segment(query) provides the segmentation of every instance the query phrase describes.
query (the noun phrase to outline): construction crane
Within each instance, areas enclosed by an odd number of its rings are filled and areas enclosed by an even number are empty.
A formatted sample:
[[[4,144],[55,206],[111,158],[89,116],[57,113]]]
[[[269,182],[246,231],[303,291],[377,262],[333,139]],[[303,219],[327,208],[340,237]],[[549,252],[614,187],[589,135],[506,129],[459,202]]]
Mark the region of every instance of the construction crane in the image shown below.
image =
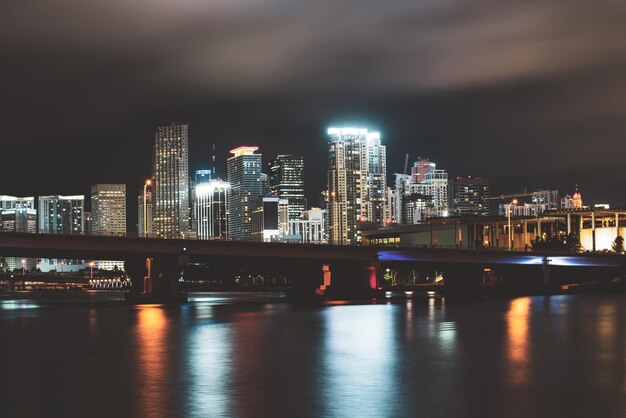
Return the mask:
[[[501,194],[501,195],[485,198],[485,200],[505,200],[512,199],[520,197],[529,197],[535,195],[536,192],[529,192],[531,193],[523,192],[525,193],[506,194],[508,195]]]

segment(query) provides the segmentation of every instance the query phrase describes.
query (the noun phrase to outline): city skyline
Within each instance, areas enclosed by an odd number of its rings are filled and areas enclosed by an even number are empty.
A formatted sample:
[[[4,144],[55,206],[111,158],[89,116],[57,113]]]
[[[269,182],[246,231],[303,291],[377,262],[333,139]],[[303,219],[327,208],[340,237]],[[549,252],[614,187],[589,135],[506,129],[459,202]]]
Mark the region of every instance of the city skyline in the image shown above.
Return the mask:
[[[185,190],[189,195],[193,194],[193,183],[191,172],[202,173],[209,173],[217,178],[222,178],[227,179],[226,170],[220,166],[221,164],[219,159],[216,159],[214,144],[211,144],[211,147],[204,147],[208,149],[213,147],[210,155],[204,155],[203,160],[198,166],[192,166],[188,163],[187,173],[187,177],[190,181],[190,187]],[[404,167],[404,170],[391,171],[385,168],[389,164],[386,160],[386,151],[387,146],[383,139],[382,144],[383,155],[382,160],[384,175],[387,179],[386,181],[383,179],[390,190],[384,193],[391,193],[395,192],[394,187],[393,175],[402,175],[400,171],[408,170],[406,176],[416,181],[420,171],[419,164],[426,163],[434,169],[436,163],[432,162],[428,159],[417,157],[413,163],[413,167]],[[198,158],[193,151],[188,149],[191,136],[187,133],[190,129],[188,123],[182,123],[171,122],[155,128],[158,137],[160,131],[164,129],[169,129],[172,127],[180,127],[184,128],[185,154],[187,154],[183,159],[193,160]],[[295,154],[288,154],[279,152],[276,156],[263,158],[260,154],[262,171],[261,176],[271,183],[271,177],[272,165],[278,158]],[[307,185],[304,189],[307,205],[305,209],[307,210],[314,207],[323,206],[319,200],[319,191],[306,182]],[[128,232],[133,231],[142,217],[142,215],[133,210],[128,210],[126,214],[128,221]],[[448,204],[444,204],[441,209],[430,214],[429,216],[448,216],[454,214],[454,209],[452,199]],[[388,223],[399,222],[399,219],[394,219],[388,214],[383,214],[383,208],[381,207],[374,223]],[[447,190],[442,193],[446,203],[452,197],[454,179],[462,176],[454,176],[451,174],[449,178],[447,186]],[[128,207],[132,208],[137,202],[141,208],[142,203],[135,200],[137,196],[133,197],[131,191],[126,197]],[[185,225],[189,223],[189,232],[193,229],[195,224],[192,221],[191,216],[194,209],[190,199],[189,210],[190,222],[184,222]],[[85,211],[92,211],[90,199],[85,199]],[[385,135],[375,131],[376,139],[380,145],[382,139]],[[566,189],[565,191],[561,190],[560,192],[563,196],[567,196],[573,194],[573,190]],[[354,128],[355,125],[345,125],[342,129],[363,129],[367,131],[367,128]],[[535,190],[539,190],[550,189],[549,185],[542,185]],[[446,179],[448,175],[447,171],[455,173],[454,168],[451,170],[437,170],[445,173]],[[313,166],[319,168],[324,166],[324,164],[317,164],[317,162],[313,162]],[[605,204],[611,200],[606,199],[599,202],[592,202],[597,203]],[[587,204],[591,201],[588,197],[586,190],[585,192],[586,200]],[[427,195],[432,195],[428,192],[420,191],[416,189],[420,193]],[[266,193],[271,193],[269,182]],[[401,205],[397,198],[394,206]],[[471,178],[481,178],[481,176],[471,176],[465,176]],[[128,186],[130,190],[137,184],[131,184]],[[489,179],[490,182],[497,184],[497,179],[493,180]],[[154,183],[149,189],[152,193],[154,189]],[[494,193],[494,195],[507,194],[503,192],[499,193]],[[76,187],[68,186],[62,188],[71,188],[76,189]],[[327,184],[318,186],[323,188],[322,192]],[[388,198],[381,195],[381,199],[385,200]],[[205,168],[211,165],[211,171]],[[34,193],[35,196],[40,196],[40,193]],[[337,128],[329,128],[328,132]],[[328,164],[327,158],[323,163]],[[408,153],[404,156],[410,157]],[[89,192],[84,195],[89,196]],[[141,226],[138,226],[139,230],[141,230]],[[369,126],[367,125],[357,125],[360,126]],[[382,215],[386,218],[381,219]],[[154,150],[152,153],[154,159]],[[404,161],[413,161],[413,159]],[[578,182],[575,187],[578,188]],[[27,193],[19,193],[23,195]],[[142,194],[138,197],[141,198]],[[397,187],[397,183],[394,185]],[[394,199],[394,197],[389,198]]]

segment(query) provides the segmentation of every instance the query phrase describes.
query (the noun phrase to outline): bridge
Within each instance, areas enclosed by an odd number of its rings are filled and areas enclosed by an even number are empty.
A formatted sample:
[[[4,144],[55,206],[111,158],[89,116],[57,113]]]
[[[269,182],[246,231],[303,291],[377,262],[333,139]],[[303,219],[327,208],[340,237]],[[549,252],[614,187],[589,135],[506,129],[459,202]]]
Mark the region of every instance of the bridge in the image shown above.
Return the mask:
[[[380,286],[380,272],[384,269],[403,269],[409,266],[444,271],[446,288],[464,290],[475,287],[485,280],[485,272],[497,272],[500,279],[512,284],[546,286],[577,277],[600,278],[622,277],[626,269],[626,257],[620,255],[586,253],[578,254],[423,248],[400,248],[365,246],[344,246],[313,244],[268,243],[249,241],[217,241],[106,236],[0,232],[0,256],[102,260],[124,260],[126,271],[133,281],[134,296],[136,300],[161,301],[176,300],[182,297],[177,284],[185,264],[218,262],[233,266],[248,263],[287,273],[297,294],[313,295],[321,290],[338,297],[355,297],[371,295]]]

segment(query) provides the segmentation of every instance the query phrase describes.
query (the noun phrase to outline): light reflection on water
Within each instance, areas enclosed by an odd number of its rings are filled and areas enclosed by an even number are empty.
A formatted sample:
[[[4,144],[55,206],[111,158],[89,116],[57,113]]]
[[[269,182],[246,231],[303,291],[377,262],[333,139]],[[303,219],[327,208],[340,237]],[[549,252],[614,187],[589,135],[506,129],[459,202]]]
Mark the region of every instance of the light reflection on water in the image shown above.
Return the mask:
[[[49,304],[26,300],[0,302],[0,358],[4,360],[0,377],[0,416],[180,417],[297,417],[512,416],[616,416],[610,412],[623,410],[626,386],[626,296],[570,296],[460,301],[429,297],[360,304],[342,302],[299,304],[268,298],[229,301],[227,295],[211,301],[200,295],[198,301],[181,306],[143,305]],[[36,402],[25,388],[32,389],[38,396]]]
[[[532,300],[528,297],[513,299],[510,303],[510,307],[506,316],[507,320],[508,340],[508,356],[511,380],[515,384],[522,384],[527,383],[528,376],[529,348],[528,333],[530,309]]]

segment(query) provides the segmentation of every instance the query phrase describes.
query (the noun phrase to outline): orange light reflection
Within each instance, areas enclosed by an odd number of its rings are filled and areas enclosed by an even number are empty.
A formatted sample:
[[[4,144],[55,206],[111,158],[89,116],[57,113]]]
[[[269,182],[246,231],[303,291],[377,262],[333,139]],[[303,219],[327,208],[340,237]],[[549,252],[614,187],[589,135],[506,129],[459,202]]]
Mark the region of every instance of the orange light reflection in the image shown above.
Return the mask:
[[[522,384],[528,382],[528,372],[527,367],[529,360],[528,326],[530,313],[531,299],[527,297],[515,299],[511,302],[509,310],[507,314],[508,346],[507,354],[510,366],[510,375],[513,384]]]

